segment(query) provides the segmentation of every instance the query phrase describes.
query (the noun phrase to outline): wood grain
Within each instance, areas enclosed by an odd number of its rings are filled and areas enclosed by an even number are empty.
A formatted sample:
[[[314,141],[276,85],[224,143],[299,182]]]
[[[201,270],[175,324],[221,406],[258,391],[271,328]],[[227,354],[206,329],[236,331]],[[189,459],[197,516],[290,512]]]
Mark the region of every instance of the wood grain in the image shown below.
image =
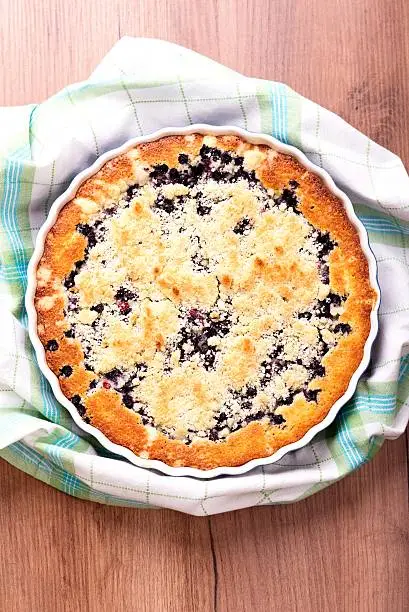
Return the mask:
[[[409,568],[407,450],[404,437],[385,445],[374,461],[353,475],[312,498],[290,506],[256,508],[209,518],[195,518],[168,511],[147,511],[105,507],[73,499],[46,486],[2,462],[0,466],[0,611],[174,611],[302,611],[406,612]],[[158,37],[186,45],[246,74],[282,81],[334,111],[409,162],[409,3],[405,0],[142,0],[138,2],[98,0],[0,0],[0,104],[12,105],[42,100],[71,82],[84,79],[113,44],[122,35]]]

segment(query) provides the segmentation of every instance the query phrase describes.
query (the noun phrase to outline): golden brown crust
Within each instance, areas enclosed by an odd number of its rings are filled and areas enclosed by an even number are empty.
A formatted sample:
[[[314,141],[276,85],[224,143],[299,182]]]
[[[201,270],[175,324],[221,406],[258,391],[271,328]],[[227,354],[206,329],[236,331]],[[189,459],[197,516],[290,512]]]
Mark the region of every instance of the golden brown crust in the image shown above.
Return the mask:
[[[343,395],[362,358],[364,345],[370,330],[370,315],[377,296],[369,281],[368,263],[360,247],[359,237],[340,200],[334,196],[319,177],[308,171],[294,158],[263,146],[253,146],[234,136],[195,136],[172,136],[138,146],[111,161],[80,187],[74,199],[64,206],[46,238],[43,256],[38,266],[35,302],[38,318],[38,335],[46,350],[47,365],[59,378],[61,389],[87,419],[113,442],[123,445],[142,457],[161,460],[171,466],[191,466],[206,470],[219,466],[237,466],[256,458],[269,456],[281,447],[300,439],[311,427],[323,420],[336,400]],[[179,153],[196,158],[203,144],[242,157],[247,172],[254,170],[256,177],[273,198],[295,181],[299,215],[257,208],[262,197],[256,188],[240,184],[212,187],[209,197],[223,199],[224,208],[214,222],[216,234],[206,225],[210,243],[223,254],[213,274],[196,273],[188,266],[185,255],[190,247],[178,225],[170,245],[163,239],[161,227],[152,209],[156,196],[149,187],[152,167],[163,164],[180,170]],[[287,360],[293,364],[276,379],[293,401],[277,403],[276,411],[282,422],[263,418],[224,433],[216,442],[207,438],[226,384],[236,391],[258,383],[255,374],[268,355],[267,338],[291,320],[297,337],[309,336],[313,345],[315,329],[306,320],[292,321],[296,300],[305,307],[330,291],[346,298],[331,320],[350,328],[347,334],[334,333],[334,324],[320,327],[320,341],[331,347],[320,360],[326,375],[310,376],[306,391],[319,390],[318,401],[309,401],[303,392],[296,392],[307,371],[303,364],[295,365],[300,345],[295,336],[286,341]],[[180,332],[180,308],[205,309],[217,320],[220,312],[211,310],[220,297],[231,301],[241,316],[234,333],[216,341],[222,345],[217,370],[205,369],[196,361],[182,363],[180,349],[166,353],[169,338]],[[104,329],[111,330],[104,337],[106,348],[96,346],[91,369],[81,339],[70,336],[72,316],[91,338],[97,300],[115,304],[115,289],[128,278],[139,288],[139,303],[126,321],[107,316]],[[149,404],[161,429],[142,422],[140,414],[121,403],[121,396],[107,380],[95,389],[89,388],[96,375],[115,368],[119,359],[125,369],[142,362],[151,364],[156,374],[140,380],[141,399]],[[107,256],[120,263],[98,266],[102,256],[87,253],[87,238],[76,228],[95,219],[122,198],[130,185],[141,186],[127,209],[108,222],[112,244]],[[326,289],[318,275],[315,255],[303,258],[299,253],[310,227],[328,235],[335,246],[328,255],[329,283]],[[246,236],[247,251],[229,226],[248,216],[254,219],[254,244]],[[76,267],[76,289],[80,302],[75,315],[70,315],[66,280]],[[169,184],[162,187],[167,202],[190,196],[187,186]],[[188,411],[198,431],[206,435],[186,442],[187,429],[183,412]],[[270,399],[260,387],[256,404],[263,410]],[[273,310],[262,305],[276,302],[279,318]],[[174,440],[165,431],[174,431]],[[166,264],[170,256],[174,267]],[[88,268],[80,267],[86,259]]]

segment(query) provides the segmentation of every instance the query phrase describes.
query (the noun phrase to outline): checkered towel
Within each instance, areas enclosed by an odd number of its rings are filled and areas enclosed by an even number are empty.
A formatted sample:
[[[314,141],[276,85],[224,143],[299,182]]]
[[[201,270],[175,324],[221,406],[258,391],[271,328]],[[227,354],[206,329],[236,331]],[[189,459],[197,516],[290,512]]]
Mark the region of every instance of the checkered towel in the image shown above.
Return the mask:
[[[161,506],[201,516],[251,506],[295,501],[316,492],[370,460],[386,438],[395,438],[403,432],[409,418],[409,276],[408,257],[409,235],[409,179],[400,160],[333,114],[295,93],[283,84],[247,78],[190,51],[171,44],[155,40],[124,38],[112,49],[88,81],[68,87],[42,104],[0,109],[0,159],[2,179],[0,185],[0,318],[0,456],[20,469],[71,495],[103,503],[147,508]],[[66,189],[72,178],[104,152],[137,135],[147,134],[164,126],[181,126],[198,122],[218,125],[229,124],[272,135],[303,150],[312,161],[326,169],[349,196],[367,231],[377,260],[382,298],[379,316],[380,331],[372,353],[372,364],[360,381],[355,394],[339,414],[333,425],[302,449],[289,454],[276,463],[239,476],[199,480],[188,477],[171,477],[135,466],[107,452],[75,426],[67,411],[55,400],[48,383],[40,373],[27,333],[27,316],[22,302],[26,286],[26,270],[36,233],[44,221],[52,202]]]

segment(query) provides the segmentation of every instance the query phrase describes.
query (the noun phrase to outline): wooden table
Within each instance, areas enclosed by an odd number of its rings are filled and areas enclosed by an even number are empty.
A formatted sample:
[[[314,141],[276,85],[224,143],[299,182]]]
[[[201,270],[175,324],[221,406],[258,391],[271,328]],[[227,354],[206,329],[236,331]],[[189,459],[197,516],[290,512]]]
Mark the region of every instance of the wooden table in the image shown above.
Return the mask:
[[[0,611],[17,611],[194,611],[342,611],[401,612],[408,610],[407,581],[409,569],[407,450],[404,437],[386,444],[373,462],[348,478],[300,504],[245,510],[209,518],[194,518],[169,511],[148,511],[105,507],[73,499],[29,477],[2,461],[0,465]],[[334,111],[409,162],[409,3],[405,0],[144,0],[91,0],[0,0],[0,104],[13,105],[42,100],[72,81],[84,79],[117,39],[124,34],[163,38],[188,46],[248,75],[284,81],[297,90]]]

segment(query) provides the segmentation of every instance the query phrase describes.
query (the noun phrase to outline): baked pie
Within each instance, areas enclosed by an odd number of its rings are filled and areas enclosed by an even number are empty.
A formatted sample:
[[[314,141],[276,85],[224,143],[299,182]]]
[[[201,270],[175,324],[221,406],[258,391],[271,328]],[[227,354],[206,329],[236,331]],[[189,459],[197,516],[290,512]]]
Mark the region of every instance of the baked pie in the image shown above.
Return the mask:
[[[322,421],[338,398],[344,394],[363,355],[376,295],[369,279],[368,264],[355,229],[341,203],[318,176],[307,170],[293,157],[265,145],[254,145],[236,136],[189,135],[170,136],[136,146],[106,163],[96,174],[83,183],[72,200],[64,206],[46,237],[43,255],[38,265],[35,301],[39,337],[44,347],[47,364],[57,377],[63,394],[72,402],[83,419],[105,434],[109,440],[128,448],[140,457],[159,460],[171,466],[190,466],[206,470],[219,466],[239,466],[253,459],[270,456],[281,447],[300,439],[312,426]]]

